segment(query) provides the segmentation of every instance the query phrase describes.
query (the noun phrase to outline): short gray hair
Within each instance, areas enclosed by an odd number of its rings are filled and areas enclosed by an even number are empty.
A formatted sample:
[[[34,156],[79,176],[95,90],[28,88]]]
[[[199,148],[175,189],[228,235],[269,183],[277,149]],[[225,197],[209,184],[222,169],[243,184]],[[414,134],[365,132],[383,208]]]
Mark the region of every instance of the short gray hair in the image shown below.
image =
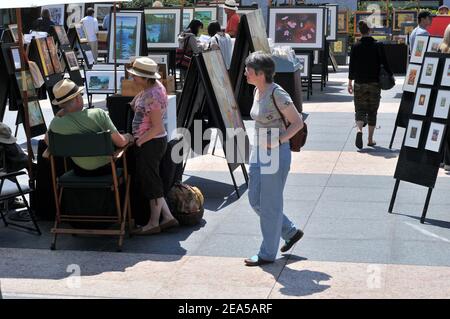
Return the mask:
[[[273,83],[274,79],[275,71],[275,63],[270,54],[265,53],[261,51],[257,51],[250,54],[247,58],[245,62],[246,66],[255,70],[255,72],[263,72],[267,83]]]

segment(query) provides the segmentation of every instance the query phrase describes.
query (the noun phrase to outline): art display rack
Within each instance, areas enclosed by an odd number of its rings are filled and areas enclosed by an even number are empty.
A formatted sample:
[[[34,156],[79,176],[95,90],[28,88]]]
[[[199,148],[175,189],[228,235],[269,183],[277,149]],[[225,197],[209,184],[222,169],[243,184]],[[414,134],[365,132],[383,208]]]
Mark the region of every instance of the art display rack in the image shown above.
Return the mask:
[[[416,120],[422,121],[420,132],[415,131],[414,136],[419,133],[417,147],[406,146],[405,142],[407,138],[407,134],[405,134],[399,156],[394,176],[396,180],[389,207],[388,212],[392,214],[400,181],[404,181],[427,187],[428,190],[421,217],[419,222],[424,223],[433,189],[434,189],[440,165],[443,159],[443,155],[448,132],[448,126],[450,123],[447,110],[447,119],[438,118],[434,117],[435,106],[438,92],[441,88],[441,79],[443,75],[445,62],[450,56],[445,54],[429,52],[424,57],[439,58],[439,62],[432,85],[418,84],[422,87],[431,89],[431,93],[426,108],[426,114],[422,116],[411,113],[407,116],[409,121]],[[426,149],[427,140],[430,134],[430,125],[434,123],[446,125],[441,135],[440,146],[438,151],[434,151]],[[414,104],[416,93],[411,93]],[[422,67],[420,77],[424,71]],[[406,123],[407,128],[409,123]]]
[[[221,116],[221,112],[215,96],[203,58],[202,54],[194,55],[187,73],[182,93],[177,105],[177,127],[187,129],[191,134],[191,145],[195,153],[203,155],[203,152],[211,140],[205,141],[200,145],[201,149],[194,143],[194,122],[200,120],[203,128],[202,137],[205,130],[209,128],[215,128],[220,131],[222,137],[227,136],[226,128]],[[238,198],[240,197],[239,188],[236,183],[234,172],[236,169],[241,168],[247,187],[248,185],[248,174],[245,166],[245,162],[240,163],[238,162],[231,163],[227,162],[232,181]],[[227,147],[226,143],[233,143],[233,149],[236,149],[237,142],[235,137],[231,140],[225,139],[221,140],[225,157],[227,153]],[[245,154],[249,157],[250,148],[247,140],[245,147]],[[186,166],[187,158],[185,164]]]
[[[85,66],[89,69],[91,69],[93,64],[88,62],[88,57],[87,59],[86,51],[91,51],[91,48],[87,42],[80,42],[77,32],[75,27],[71,27],[70,29],[69,27],[67,34],[69,39],[70,45],[70,46],[77,56],[78,60],[82,62],[80,65]],[[82,56],[82,58],[81,59],[78,55],[78,51],[80,51]]]

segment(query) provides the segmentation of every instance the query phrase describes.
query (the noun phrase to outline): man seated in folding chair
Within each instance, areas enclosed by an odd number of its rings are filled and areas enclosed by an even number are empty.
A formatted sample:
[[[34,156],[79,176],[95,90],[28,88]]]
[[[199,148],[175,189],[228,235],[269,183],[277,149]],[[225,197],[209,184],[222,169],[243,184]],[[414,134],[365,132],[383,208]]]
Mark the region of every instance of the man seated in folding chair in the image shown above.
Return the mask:
[[[120,134],[105,111],[97,108],[89,108],[83,109],[82,87],[78,87],[74,82],[68,79],[63,79],[54,86],[53,91],[55,98],[52,103],[59,106],[61,110],[51,122],[45,140],[49,148],[51,159],[57,217],[55,223],[55,227],[52,231],[55,235],[54,242],[51,249],[55,248],[56,233],[64,233],[81,234],[95,232],[70,231],[66,229],[58,232],[58,222],[66,221],[60,207],[63,188],[84,188],[92,188],[84,182],[102,183],[109,180],[112,185],[105,185],[114,189],[119,220],[122,221],[120,202],[118,192],[117,177],[119,170],[115,168],[113,144],[120,149],[133,142],[133,136],[129,134]],[[70,157],[73,163],[73,172],[68,172],[57,178],[55,174],[53,156]],[[106,134],[110,144],[105,146],[105,138],[99,137],[106,132],[111,132]],[[126,168],[126,160],[124,156],[124,170],[125,179],[128,179]],[[111,178],[97,178],[111,174]],[[113,234],[105,231],[96,234]],[[99,145],[92,145],[94,141],[98,141]],[[88,222],[89,218],[79,220]],[[111,150],[108,154],[108,145]],[[101,153],[104,148],[107,152]],[[76,184],[82,187],[75,187]]]

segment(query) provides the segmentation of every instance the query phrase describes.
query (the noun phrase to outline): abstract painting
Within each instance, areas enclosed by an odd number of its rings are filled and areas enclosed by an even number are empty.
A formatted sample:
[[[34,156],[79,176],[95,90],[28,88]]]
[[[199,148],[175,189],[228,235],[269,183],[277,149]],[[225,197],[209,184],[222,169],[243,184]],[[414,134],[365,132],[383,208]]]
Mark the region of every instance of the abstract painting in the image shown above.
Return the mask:
[[[267,53],[271,52],[266,32],[266,28],[263,17],[261,9],[257,9],[259,10],[254,10],[246,14],[246,16],[253,45],[255,51],[262,51]]]
[[[50,13],[50,18],[56,25],[60,26],[64,26],[64,19],[65,15],[64,8],[64,4],[60,5],[56,5],[42,6],[41,10],[48,9]]]
[[[181,11],[177,9],[145,9],[145,20],[147,43],[148,48],[177,48],[179,45],[177,36],[180,30],[181,18]]]
[[[41,63],[44,75],[48,76],[55,73],[54,70],[51,59],[49,50],[48,49],[47,45],[46,38],[36,38],[36,43],[38,50]]]
[[[269,38],[273,39],[275,43],[281,46],[285,45],[290,46],[294,49],[322,49],[324,44],[325,18],[325,8],[309,8],[306,7],[302,8],[281,9],[277,8],[269,8]]]
[[[119,64],[129,63],[132,57],[136,57],[140,55],[142,20],[142,14],[139,12],[118,12],[117,14],[116,23],[117,29],[114,32],[114,25],[109,29],[116,34],[116,39],[115,44],[113,35],[114,33],[110,33],[109,42],[109,48],[108,63],[114,63],[114,45],[116,49],[116,57]]]

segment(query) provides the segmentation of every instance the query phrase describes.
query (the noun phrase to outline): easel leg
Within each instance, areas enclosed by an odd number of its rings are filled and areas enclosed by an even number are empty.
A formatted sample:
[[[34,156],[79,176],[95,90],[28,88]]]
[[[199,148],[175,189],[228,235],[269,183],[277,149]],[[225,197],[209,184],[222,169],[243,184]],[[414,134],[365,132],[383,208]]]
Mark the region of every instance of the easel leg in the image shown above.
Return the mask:
[[[218,138],[218,135],[216,135],[214,144],[212,152],[212,155],[215,155],[216,146]]]
[[[240,196],[237,184],[236,185],[236,181],[232,170],[229,164],[228,165],[230,173],[233,183],[236,193],[238,198],[240,198]]]
[[[248,188],[249,183],[248,185],[249,179],[248,174],[246,168],[244,164],[241,164],[241,169],[242,169],[245,181],[245,182]]]
[[[396,134],[397,126],[398,125],[395,125],[392,135],[391,140],[389,145],[389,149],[392,149],[393,142]]]
[[[430,200],[433,188],[429,188],[428,191],[424,207],[420,222],[423,224],[424,224],[426,215],[428,208],[428,207]]]
[[[391,213],[392,213],[398,189],[400,181],[399,179],[396,179],[396,181],[393,192],[391,199],[389,208],[388,212]]]

